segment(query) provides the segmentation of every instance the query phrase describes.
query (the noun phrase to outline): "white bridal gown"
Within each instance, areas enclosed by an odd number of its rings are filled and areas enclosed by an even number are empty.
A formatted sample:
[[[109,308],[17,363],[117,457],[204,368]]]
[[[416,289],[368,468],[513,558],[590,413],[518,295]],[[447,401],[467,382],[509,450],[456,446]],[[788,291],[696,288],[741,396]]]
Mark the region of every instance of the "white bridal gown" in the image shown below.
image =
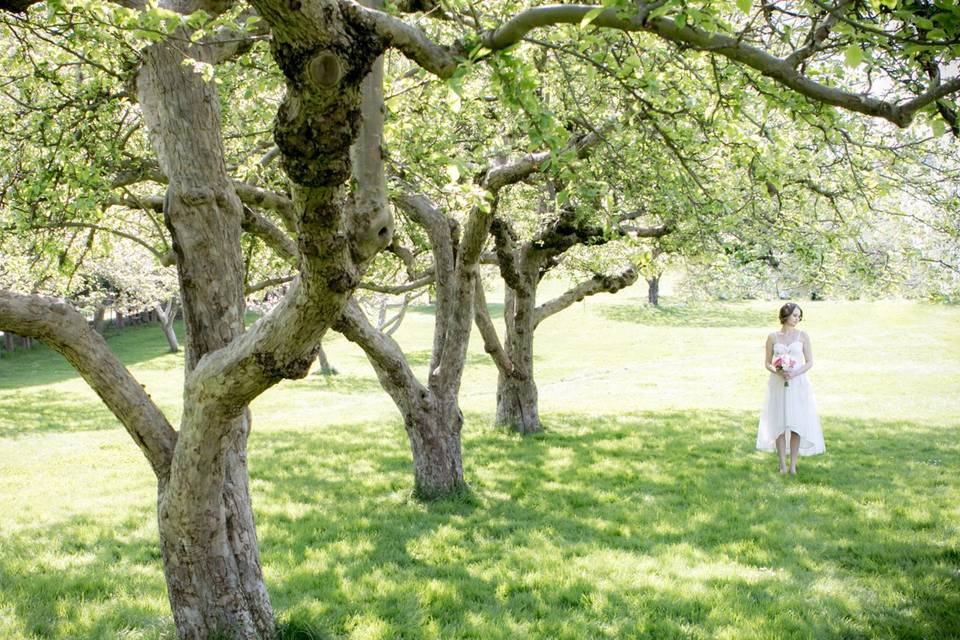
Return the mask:
[[[786,430],[792,431],[800,435],[801,439],[799,451],[799,455],[814,455],[824,453],[825,447],[813,391],[806,374],[802,374],[789,380],[789,385],[785,387],[783,378],[776,374],[771,373],[768,383],[763,407],[760,416],[756,447],[763,451],[776,451],[775,439]],[[774,359],[782,355],[790,356],[796,363],[797,368],[804,364],[802,342],[798,340],[786,345],[779,342],[774,343]],[[789,433],[786,437],[786,453],[790,451],[790,438]]]

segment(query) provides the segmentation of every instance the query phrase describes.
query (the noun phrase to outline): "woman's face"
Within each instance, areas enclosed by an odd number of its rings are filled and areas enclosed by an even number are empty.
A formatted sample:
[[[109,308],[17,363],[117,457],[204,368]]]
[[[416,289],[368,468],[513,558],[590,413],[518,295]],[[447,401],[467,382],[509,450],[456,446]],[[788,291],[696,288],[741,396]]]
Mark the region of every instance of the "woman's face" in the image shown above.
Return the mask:
[[[800,321],[802,316],[802,312],[799,308],[795,308],[793,312],[786,318],[785,324],[790,327],[796,327]]]

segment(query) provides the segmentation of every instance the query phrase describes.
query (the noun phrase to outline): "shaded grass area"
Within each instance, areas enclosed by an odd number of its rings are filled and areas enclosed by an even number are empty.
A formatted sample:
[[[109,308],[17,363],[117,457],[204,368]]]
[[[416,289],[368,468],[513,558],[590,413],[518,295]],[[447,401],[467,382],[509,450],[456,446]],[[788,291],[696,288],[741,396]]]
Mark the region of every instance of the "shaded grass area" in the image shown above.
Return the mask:
[[[771,311],[758,310],[755,306],[732,304],[685,303],[669,301],[664,301],[658,306],[631,304],[611,304],[602,308],[601,313],[605,318],[619,322],[626,322],[650,326],[691,327],[767,327],[776,324],[776,305],[770,303]]]
[[[12,389],[47,385],[76,378],[77,374],[61,355],[38,341],[32,349],[19,349],[5,353],[0,363],[0,389]],[[171,355],[159,323],[130,326],[120,331],[113,329],[105,332],[104,337],[111,348],[128,367],[136,364],[155,362],[154,366],[182,371],[182,359],[164,358]],[[174,328],[182,348],[183,343],[182,322],[177,321]]]
[[[776,474],[774,457],[753,452],[750,443],[756,417],[734,412],[659,412],[616,417],[550,416],[547,434],[530,440],[477,428],[488,416],[469,415],[465,451],[473,493],[465,499],[426,505],[410,500],[410,458],[400,422],[360,424],[351,429],[313,428],[254,433],[251,442],[252,480],[265,570],[273,600],[290,633],[313,629],[330,638],[707,638],[732,637],[841,638],[948,638],[960,631],[960,538],[956,526],[960,496],[951,470],[960,465],[959,445],[936,427],[902,422],[826,420],[829,454],[801,461],[801,476],[786,479]],[[8,616],[0,627],[5,638],[115,638],[170,637],[151,504],[126,505],[98,518],[78,516],[39,527],[27,525],[4,534],[0,559],[0,603]]]
[[[424,505],[410,499],[411,459],[401,421],[362,353],[334,335],[323,343],[340,374],[285,382],[256,400],[250,447],[251,483],[268,586],[286,638],[960,638],[960,492],[955,387],[960,381],[958,317],[955,309],[896,303],[804,305],[817,353],[814,384],[824,415],[827,455],[801,459],[799,478],[780,478],[774,457],[752,451],[762,376],[758,354],[779,303],[728,304],[657,311],[618,297],[608,304],[592,301],[549,319],[537,334],[538,370],[546,434],[525,440],[489,428],[496,373],[480,344],[472,343],[463,387],[465,471],[473,492],[461,500]],[[100,402],[54,353],[40,348],[0,362],[0,639],[79,638],[170,639],[174,635],[156,542],[155,483],[142,456]],[[177,424],[183,355],[169,355],[158,326],[131,327],[108,341]],[[433,318],[423,313],[409,315],[399,333],[415,367],[427,365]],[[868,371],[855,365],[871,353]]]

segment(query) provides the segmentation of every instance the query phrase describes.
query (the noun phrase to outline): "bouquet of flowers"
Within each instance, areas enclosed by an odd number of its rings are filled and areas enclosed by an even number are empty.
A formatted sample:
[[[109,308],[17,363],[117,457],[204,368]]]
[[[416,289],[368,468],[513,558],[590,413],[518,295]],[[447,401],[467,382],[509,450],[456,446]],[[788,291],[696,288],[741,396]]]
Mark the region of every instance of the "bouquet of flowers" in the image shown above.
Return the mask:
[[[774,358],[772,364],[777,371],[781,371],[785,370],[789,371],[795,368],[797,364],[794,359],[787,355],[779,355]],[[789,386],[789,381],[785,379],[784,384],[785,388]]]

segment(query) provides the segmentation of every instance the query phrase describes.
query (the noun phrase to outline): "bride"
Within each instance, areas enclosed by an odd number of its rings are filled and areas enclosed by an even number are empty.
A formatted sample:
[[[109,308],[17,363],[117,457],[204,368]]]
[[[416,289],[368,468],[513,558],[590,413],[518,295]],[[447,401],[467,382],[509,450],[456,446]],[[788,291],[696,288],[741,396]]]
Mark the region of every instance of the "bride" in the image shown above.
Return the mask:
[[[814,364],[809,336],[796,328],[804,314],[797,304],[789,303],[782,306],[779,312],[781,330],[767,335],[764,360],[765,368],[771,373],[759,422],[756,447],[763,451],[778,451],[780,473],[795,475],[798,455],[815,455],[825,452],[825,447],[813,391],[806,373]],[[788,469],[786,462],[786,441],[789,436],[790,444],[790,461]]]

